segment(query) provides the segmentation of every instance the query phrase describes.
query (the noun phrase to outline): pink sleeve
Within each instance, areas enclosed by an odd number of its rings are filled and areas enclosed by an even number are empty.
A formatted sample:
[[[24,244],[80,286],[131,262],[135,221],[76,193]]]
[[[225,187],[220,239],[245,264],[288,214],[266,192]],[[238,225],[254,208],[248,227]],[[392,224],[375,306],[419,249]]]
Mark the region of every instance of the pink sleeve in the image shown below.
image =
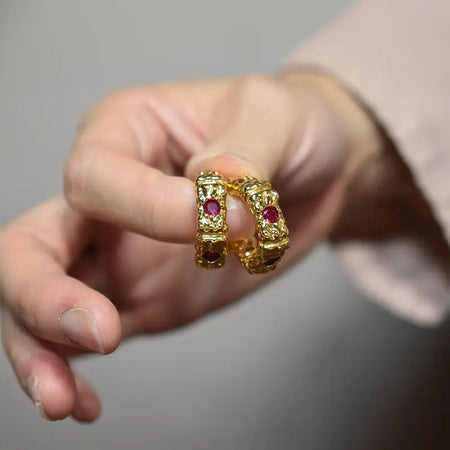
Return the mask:
[[[418,186],[429,203],[448,243],[450,243],[450,2],[445,0],[368,0],[361,2],[304,46],[290,60],[287,66],[310,65],[322,68],[341,80],[370,108],[395,144],[404,161],[409,165]],[[362,242],[342,242],[337,247],[337,254],[355,281],[375,299],[393,312],[424,325],[436,324],[447,315],[450,304],[449,275],[428,258],[413,238],[405,237],[375,245]]]

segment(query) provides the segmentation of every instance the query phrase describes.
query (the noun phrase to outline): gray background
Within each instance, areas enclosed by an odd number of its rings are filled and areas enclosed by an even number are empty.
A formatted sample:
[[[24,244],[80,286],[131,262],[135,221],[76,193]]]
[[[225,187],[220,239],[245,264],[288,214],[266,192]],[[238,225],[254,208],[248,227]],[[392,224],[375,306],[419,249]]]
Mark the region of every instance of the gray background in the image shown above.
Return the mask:
[[[52,424],[42,420],[17,385],[4,353],[0,353],[0,450],[71,449],[153,449],[157,450],[324,449],[442,449],[450,447],[447,434],[449,391],[448,323],[436,329],[420,329],[392,317],[355,291],[325,248],[320,248],[297,268],[238,305],[182,331],[164,336],[142,337],[126,343],[112,356],[85,359],[76,364],[97,386],[105,404],[102,418],[93,426],[80,425],[70,420]],[[112,91],[125,86],[180,79],[232,75],[251,72],[272,72],[290,51],[345,6],[346,0],[283,0],[267,2],[262,0],[118,1],[0,0],[0,224],[4,224],[21,212],[61,190],[61,167],[73,140],[75,124],[81,113]]]

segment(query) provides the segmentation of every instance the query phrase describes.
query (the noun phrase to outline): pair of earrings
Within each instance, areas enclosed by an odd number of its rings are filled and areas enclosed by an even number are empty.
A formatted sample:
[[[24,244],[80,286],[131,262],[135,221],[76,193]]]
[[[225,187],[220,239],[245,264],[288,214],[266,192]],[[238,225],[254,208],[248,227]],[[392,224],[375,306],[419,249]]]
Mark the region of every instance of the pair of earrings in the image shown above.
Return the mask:
[[[279,203],[279,197],[277,192],[273,190],[269,182],[259,180],[253,177],[247,176],[232,180],[226,179],[217,172],[200,172],[196,180],[197,218],[196,261],[198,266],[209,269],[215,269],[224,266],[228,252],[235,253],[246,270],[251,273],[266,273],[275,269],[289,245],[288,230]],[[226,200],[227,194],[235,196],[246,202],[256,222],[256,230],[253,238],[229,242],[227,236],[226,211]]]

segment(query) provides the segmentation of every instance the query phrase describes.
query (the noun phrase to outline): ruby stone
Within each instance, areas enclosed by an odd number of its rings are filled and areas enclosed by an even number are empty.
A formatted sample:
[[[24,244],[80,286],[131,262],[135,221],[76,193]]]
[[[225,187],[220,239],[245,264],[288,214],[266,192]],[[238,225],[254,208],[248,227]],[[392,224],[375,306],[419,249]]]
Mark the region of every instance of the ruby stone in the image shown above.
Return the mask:
[[[270,205],[265,208],[262,212],[263,217],[266,222],[273,223],[277,222],[279,218],[279,213],[276,207],[272,205]]]
[[[203,254],[203,258],[207,261],[209,262],[213,262],[220,258],[220,254],[217,252],[212,251],[208,251]]]
[[[203,208],[205,213],[209,215],[215,216],[219,213],[221,209],[220,204],[217,200],[213,199],[209,199],[204,203]]]

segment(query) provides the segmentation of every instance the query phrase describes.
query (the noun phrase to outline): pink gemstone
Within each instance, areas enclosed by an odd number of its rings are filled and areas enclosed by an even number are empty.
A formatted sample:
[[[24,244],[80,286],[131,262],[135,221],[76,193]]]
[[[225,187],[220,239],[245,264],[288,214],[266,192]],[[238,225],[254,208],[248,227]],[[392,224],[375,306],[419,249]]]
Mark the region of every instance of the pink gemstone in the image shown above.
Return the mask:
[[[208,251],[203,254],[203,258],[207,261],[209,262],[213,262],[217,260],[220,256],[220,254],[216,252],[212,251]]]
[[[204,210],[205,213],[209,215],[215,216],[219,213],[221,209],[220,205],[218,201],[214,199],[210,199],[205,202],[203,206]]]
[[[272,205],[270,205],[265,208],[264,209],[262,213],[263,217],[266,222],[273,223],[277,222],[279,217],[279,213],[276,207]]]
[[[263,265],[268,266],[272,266],[273,264],[281,259],[280,257],[273,257],[275,258],[271,258],[263,263],[265,264]]]

